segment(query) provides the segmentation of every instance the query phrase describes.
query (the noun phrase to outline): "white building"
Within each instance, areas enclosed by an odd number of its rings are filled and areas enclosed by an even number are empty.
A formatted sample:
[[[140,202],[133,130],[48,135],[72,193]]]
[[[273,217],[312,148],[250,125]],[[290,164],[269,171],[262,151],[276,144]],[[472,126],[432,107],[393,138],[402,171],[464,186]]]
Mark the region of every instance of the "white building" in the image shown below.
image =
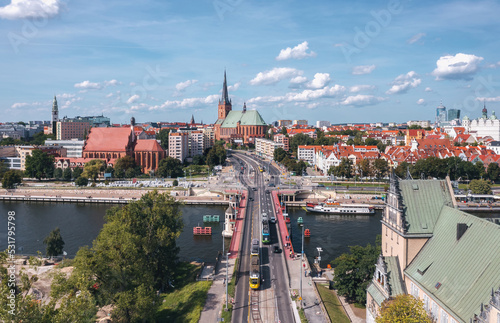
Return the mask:
[[[274,157],[274,153],[275,149],[280,148],[284,149],[284,145],[285,144],[261,138],[255,138],[255,151],[257,155],[271,159]]]
[[[306,120],[293,120],[293,125],[303,125],[307,126],[308,125],[308,121]]]
[[[482,111],[482,115],[481,118],[470,120],[466,115],[462,121],[462,125],[466,130],[467,133],[474,133],[476,137],[484,137],[488,136],[492,137],[496,141],[500,141],[500,122],[497,118],[494,111],[490,117],[487,116],[487,110],[485,106]]]
[[[169,143],[168,156],[178,159],[182,162],[188,157],[189,153],[189,134],[187,133],[176,132],[172,133],[172,131],[169,135]]]
[[[189,132],[189,157],[193,157],[198,155],[202,155],[204,151],[204,136],[202,131],[200,130],[196,130],[198,131],[193,131]]]
[[[315,152],[316,148],[321,147],[319,146],[298,146],[297,158],[298,160],[302,160],[307,162],[311,165],[315,165]]]
[[[332,124],[328,121],[317,121],[316,123],[316,127],[318,128],[327,127],[328,127]]]
[[[62,147],[66,149],[66,156],[61,156],[63,157],[74,158],[82,158],[83,148],[85,141],[83,140],[74,139],[68,140],[50,140],[50,139],[45,141],[45,145],[48,146],[58,146]]]
[[[410,120],[412,121],[408,121],[407,124],[409,127],[415,125],[419,126],[423,128],[427,128],[431,126],[431,124],[430,120]]]

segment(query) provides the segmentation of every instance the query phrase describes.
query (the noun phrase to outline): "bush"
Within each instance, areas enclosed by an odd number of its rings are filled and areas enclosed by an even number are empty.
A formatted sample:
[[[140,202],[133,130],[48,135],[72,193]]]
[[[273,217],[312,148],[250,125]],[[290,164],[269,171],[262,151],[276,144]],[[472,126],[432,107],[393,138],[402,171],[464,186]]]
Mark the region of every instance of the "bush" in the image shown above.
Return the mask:
[[[178,186],[179,185],[178,180],[174,180],[172,184],[174,187]]]
[[[88,179],[84,177],[81,176],[79,177],[75,180],[75,185],[83,187],[83,186],[87,186],[88,184]]]

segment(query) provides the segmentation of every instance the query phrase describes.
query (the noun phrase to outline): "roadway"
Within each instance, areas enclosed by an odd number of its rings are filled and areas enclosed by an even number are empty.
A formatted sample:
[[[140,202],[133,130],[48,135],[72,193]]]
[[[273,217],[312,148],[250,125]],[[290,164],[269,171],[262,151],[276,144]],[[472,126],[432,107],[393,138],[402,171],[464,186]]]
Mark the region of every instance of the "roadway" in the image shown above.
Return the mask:
[[[241,265],[235,292],[235,306],[233,310],[233,322],[244,322],[250,320],[249,274],[250,266],[250,247],[252,236],[262,241],[260,215],[264,212],[270,216],[275,214],[273,208],[271,194],[266,192],[272,187],[267,186],[272,182],[275,186],[279,186],[279,171],[273,167],[252,156],[233,151],[231,159],[236,171],[241,170],[241,165],[245,165],[244,173],[239,175],[240,180],[249,192],[247,215],[242,236],[243,241],[240,256]],[[259,300],[261,320],[265,321],[270,317],[274,316],[276,322],[294,322],[289,293],[288,274],[285,264],[284,253],[275,253],[274,248],[284,249],[277,233],[277,224],[270,224],[270,230],[271,242],[266,245],[261,245],[261,287],[258,292],[260,296]],[[257,170],[259,165],[266,167],[266,173],[261,173]],[[252,321],[258,321],[255,317],[252,312]]]

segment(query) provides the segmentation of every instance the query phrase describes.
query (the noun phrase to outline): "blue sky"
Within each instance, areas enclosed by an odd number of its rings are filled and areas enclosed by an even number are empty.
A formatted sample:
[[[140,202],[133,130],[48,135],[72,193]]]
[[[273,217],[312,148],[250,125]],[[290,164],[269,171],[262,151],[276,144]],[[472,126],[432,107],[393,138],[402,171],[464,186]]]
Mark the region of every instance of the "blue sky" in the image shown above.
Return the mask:
[[[307,119],[311,125],[318,120],[328,120],[332,123],[423,120],[433,120],[436,106],[442,101],[447,108],[457,108],[470,117],[479,117],[484,100],[490,112],[500,106],[500,25],[498,21],[500,3],[496,1],[313,1],[251,1],[247,0],[159,1],[0,0],[0,58],[2,74],[0,85],[3,89],[0,103],[3,111],[0,121],[49,120],[53,94],[58,96],[61,116],[106,115],[116,123],[127,122],[133,115],[138,122],[155,121],[188,121],[193,113],[197,122],[214,123],[217,117],[217,105],[225,68],[234,109],[240,109],[245,101],[249,109],[258,109],[267,122],[279,119]]]

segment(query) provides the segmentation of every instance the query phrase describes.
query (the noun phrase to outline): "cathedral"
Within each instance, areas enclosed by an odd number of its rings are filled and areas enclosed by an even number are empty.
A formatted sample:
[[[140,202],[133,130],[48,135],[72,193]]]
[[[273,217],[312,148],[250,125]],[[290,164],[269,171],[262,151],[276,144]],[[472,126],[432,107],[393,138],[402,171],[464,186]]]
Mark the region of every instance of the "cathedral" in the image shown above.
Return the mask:
[[[232,103],[228,95],[226,72],[224,72],[224,79],[222,92],[222,96],[218,104],[218,118],[215,124],[215,139],[231,143],[244,144],[254,143],[254,138],[262,138],[265,136],[267,129],[267,125],[257,110],[252,110],[247,111],[245,103],[242,111],[232,111]]]

